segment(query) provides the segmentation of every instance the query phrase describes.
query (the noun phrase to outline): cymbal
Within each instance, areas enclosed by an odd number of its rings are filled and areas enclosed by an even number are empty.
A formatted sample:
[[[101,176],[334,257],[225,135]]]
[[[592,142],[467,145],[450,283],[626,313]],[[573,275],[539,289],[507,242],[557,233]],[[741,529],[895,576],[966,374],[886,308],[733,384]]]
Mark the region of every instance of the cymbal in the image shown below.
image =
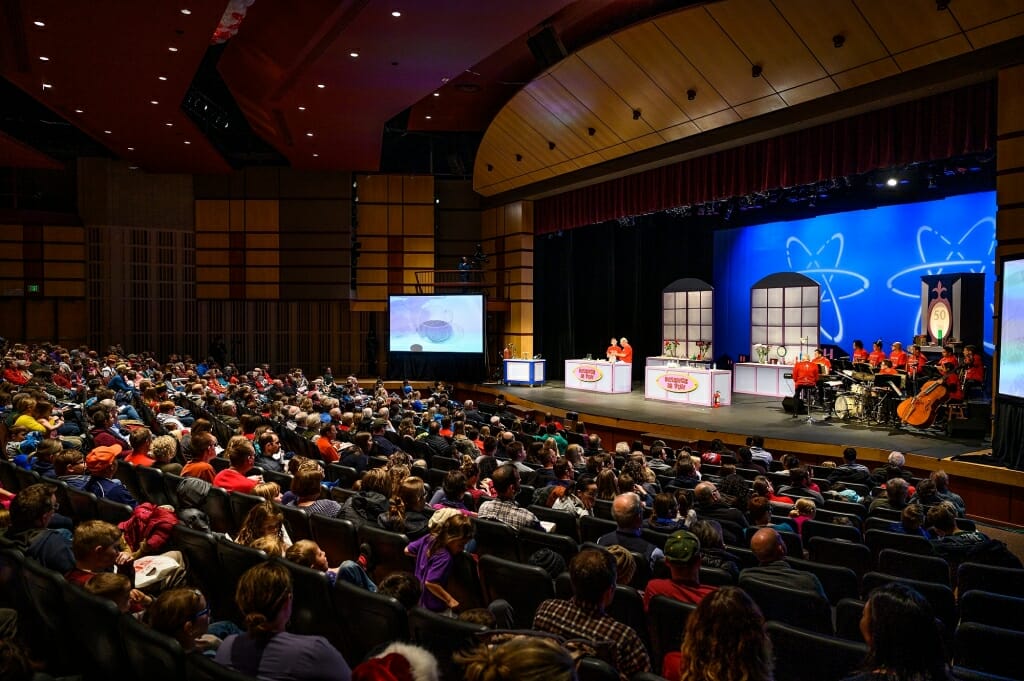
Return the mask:
[[[874,374],[863,372],[857,372],[855,371],[849,376],[855,380],[869,382],[873,381]]]

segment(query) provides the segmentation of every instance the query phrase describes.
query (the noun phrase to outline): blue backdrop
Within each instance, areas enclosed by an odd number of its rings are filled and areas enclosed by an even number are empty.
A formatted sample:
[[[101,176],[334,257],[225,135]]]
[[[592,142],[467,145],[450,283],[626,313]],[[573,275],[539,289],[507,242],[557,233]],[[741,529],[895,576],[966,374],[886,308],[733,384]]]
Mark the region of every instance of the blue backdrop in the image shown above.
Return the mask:
[[[764,224],[716,232],[714,241],[715,333],[716,354],[723,352],[734,357],[750,353],[750,287],[764,276],[778,272],[800,272],[821,284],[821,342],[838,344],[850,353],[854,338],[861,338],[870,352],[872,340],[883,338],[887,353],[891,342],[898,340],[908,345],[921,330],[920,309],[920,276],[954,272],[986,273],[984,349],[991,354],[993,347],[992,313],[995,282],[995,192],[986,192],[952,197],[941,200],[829,215],[805,220]]]

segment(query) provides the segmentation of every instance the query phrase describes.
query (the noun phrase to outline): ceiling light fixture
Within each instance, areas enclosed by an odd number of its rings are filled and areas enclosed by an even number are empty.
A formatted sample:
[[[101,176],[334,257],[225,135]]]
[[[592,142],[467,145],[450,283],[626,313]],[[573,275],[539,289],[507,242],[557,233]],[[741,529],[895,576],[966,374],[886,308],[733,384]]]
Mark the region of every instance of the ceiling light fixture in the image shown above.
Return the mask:
[[[185,145],[189,145],[192,143],[188,140],[185,140],[184,143]]]
[[[642,115],[642,113],[640,109],[634,109],[632,112],[632,119],[635,121],[640,119]]]
[[[314,133],[312,132],[307,132],[306,135],[308,137],[313,137],[314,135]]]
[[[178,48],[173,46],[171,46],[167,48],[171,52],[177,52],[178,50]]]
[[[166,76],[161,76],[158,76],[158,80],[165,81],[167,81],[168,80]]]
[[[396,10],[391,12],[391,16],[397,18],[401,17],[401,12]]]
[[[840,34],[837,34],[832,37],[832,41],[834,48],[838,49],[843,47],[845,43],[846,39],[844,35]]]
[[[326,85],[322,83],[318,83],[316,86],[317,88],[322,89],[326,88]]]
[[[299,106],[297,107],[299,111],[305,111],[306,109],[307,108],[303,106]]]
[[[427,115],[425,117],[426,120],[431,120],[433,116]]]
[[[357,58],[360,56],[358,52],[353,51],[349,53],[349,56],[352,58]]]
[[[515,153],[515,159],[517,162],[521,162],[523,160],[523,156],[522,155],[517,153],[516,155]]]
[[[548,141],[548,146],[549,150],[554,150],[556,147],[556,143],[552,141]]]
[[[596,129],[593,127],[588,127],[587,132],[589,136],[594,136],[596,133]]]
[[[183,8],[179,11],[184,15],[189,15],[192,13],[190,9],[186,8]]]
[[[45,56],[40,56],[39,59],[41,61],[49,61],[49,57]]]
[[[104,130],[104,133],[107,134],[112,134],[112,131],[110,130]]]
[[[81,114],[85,112],[81,109],[76,109],[73,111],[77,114]]]
[[[751,69],[751,75],[753,78],[757,78],[761,76],[763,72],[762,66],[758,64],[754,64]]]
[[[886,185],[889,187],[896,187],[899,183],[897,178],[895,177],[891,177],[886,180]]]
[[[164,124],[168,127],[173,127],[173,123],[171,122],[167,122]]]
[[[486,166],[488,172],[492,172],[494,168],[495,167],[491,164],[489,162]]]
[[[694,89],[690,89],[686,91],[686,93],[688,101],[693,101],[695,100],[697,95],[697,91]]]
[[[33,22],[34,25],[38,27],[45,27],[46,24],[43,21],[37,20]]]
[[[315,157],[319,157],[319,154],[317,153],[313,153],[312,156]]]
[[[153,105],[157,105],[160,103],[156,100],[150,100],[150,103]]]
[[[133,147],[127,147],[127,150],[130,151],[135,151],[135,148]]]
[[[48,83],[44,83],[43,82],[42,87],[44,90],[53,88],[52,87],[52,84]]]
[[[440,95],[440,93],[438,92],[434,92],[433,95],[435,97],[439,97]]]

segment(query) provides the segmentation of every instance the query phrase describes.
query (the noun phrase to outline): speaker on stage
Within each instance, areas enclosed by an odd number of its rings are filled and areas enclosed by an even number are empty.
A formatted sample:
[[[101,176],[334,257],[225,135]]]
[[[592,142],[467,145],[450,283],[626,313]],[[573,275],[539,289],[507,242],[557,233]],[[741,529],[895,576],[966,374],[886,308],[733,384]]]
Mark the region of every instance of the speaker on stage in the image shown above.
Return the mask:
[[[948,436],[954,438],[983,438],[988,434],[990,427],[991,406],[987,403],[966,403],[967,418],[950,418],[947,423],[946,431]]]
[[[799,414],[806,414],[806,409],[802,400],[800,400],[795,397],[784,397],[782,403],[785,413],[790,414],[796,413]]]

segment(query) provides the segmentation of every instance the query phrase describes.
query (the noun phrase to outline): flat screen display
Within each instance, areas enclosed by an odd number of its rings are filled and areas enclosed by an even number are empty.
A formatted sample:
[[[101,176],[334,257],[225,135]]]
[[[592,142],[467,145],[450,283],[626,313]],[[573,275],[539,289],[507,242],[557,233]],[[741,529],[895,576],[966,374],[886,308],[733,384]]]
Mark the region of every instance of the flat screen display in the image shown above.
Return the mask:
[[[1004,261],[1002,280],[1002,302],[1000,314],[1000,341],[998,347],[998,393],[1024,399],[1024,258]]]
[[[485,311],[484,296],[477,294],[460,294],[456,295],[389,295],[389,337],[388,348],[390,352],[451,353],[483,353],[485,340],[484,325]]]

